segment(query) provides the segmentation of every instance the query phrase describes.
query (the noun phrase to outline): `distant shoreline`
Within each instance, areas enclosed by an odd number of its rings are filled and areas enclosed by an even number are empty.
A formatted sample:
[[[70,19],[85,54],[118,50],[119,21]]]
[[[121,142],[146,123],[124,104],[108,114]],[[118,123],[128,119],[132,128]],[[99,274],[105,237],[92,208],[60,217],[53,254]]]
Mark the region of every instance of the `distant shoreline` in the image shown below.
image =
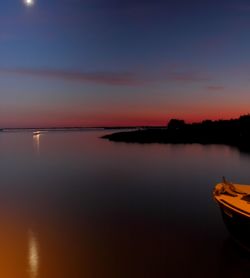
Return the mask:
[[[147,143],[180,144],[191,144],[195,143],[202,144],[221,144],[233,146],[245,151],[250,151],[250,115],[244,115],[236,119],[212,121],[208,120],[198,123],[187,124],[182,120],[174,119],[170,120],[169,124],[164,128],[149,128],[139,129],[132,131],[117,132],[103,136],[102,138],[115,142],[138,143],[144,144]]]
[[[28,131],[68,131],[74,130],[72,131],[79,130],[91,130],[95,129],[102,130],[131,130],[143,128],[153,128],[151,129],[158,128],[162,128],[159,126],[155,126],[157,127],[151,126],[113,126],[107,127],[103,126],[105,127],[40,127],[36,127],[20,128],[22,127],[14,128],[0,128],[0,131],[23,131],[21,130]]]

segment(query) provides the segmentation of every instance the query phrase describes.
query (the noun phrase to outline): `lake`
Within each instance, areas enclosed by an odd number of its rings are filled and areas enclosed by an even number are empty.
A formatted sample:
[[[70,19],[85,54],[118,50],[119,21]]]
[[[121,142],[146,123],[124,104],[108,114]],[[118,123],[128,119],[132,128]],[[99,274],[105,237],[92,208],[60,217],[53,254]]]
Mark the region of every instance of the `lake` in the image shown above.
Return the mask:
[[[88,130],[71,132],[45,132],[34,137],[32,132],[25,131],[0,133],[1,176],[0,197],[0,278],[66,278],[127,277],[249,277],[250,269],[250,260],[247,254],[237,247],[230,238],[225,228],[218,208],[212,198],[213,187],[224,176],[234,182],[250,184],[250,155],[243,153],[232,147],[220,145],[192,145],[136,144],[114,143],[100,138],[100,136],[113,132],[108,130]]]

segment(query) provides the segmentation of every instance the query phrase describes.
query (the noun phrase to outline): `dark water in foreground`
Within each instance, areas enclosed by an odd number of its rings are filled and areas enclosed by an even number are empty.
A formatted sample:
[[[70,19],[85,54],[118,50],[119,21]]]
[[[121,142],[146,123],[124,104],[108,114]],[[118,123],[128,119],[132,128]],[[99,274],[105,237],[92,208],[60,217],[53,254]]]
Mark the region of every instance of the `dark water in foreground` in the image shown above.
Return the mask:
[[[235,149],[225,146],[175,145],[146,145],[114,143],[99,138],[105,131],[88,131],[84,132],[50,132],[34,137],[30,132],[0,133],[0,167],[1,171],[0,196],[0,278],[40,278],[138,277],[249,277],[250,269],[250,258],[234,245],[229,238],[217,208],[211,197],[212,187],[224,175],[233,181],[250,184],[250,156],[240,153]]]

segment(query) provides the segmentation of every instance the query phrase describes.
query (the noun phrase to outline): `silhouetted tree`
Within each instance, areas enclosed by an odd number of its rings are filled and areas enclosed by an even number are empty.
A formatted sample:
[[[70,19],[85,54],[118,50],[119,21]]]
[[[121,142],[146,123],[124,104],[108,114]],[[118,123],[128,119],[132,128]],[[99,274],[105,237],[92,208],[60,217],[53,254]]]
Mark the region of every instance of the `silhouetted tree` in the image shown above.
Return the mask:
[[[239,121],[244,124],[250,124],[250,114],[246,114],[248,115],[244,115],[240,116]]]
[[[171,119],[168,124],[167,126],[169,130],[175,130],[180,129],[186,126],[186,124],[184,120],[176,119]]]
[[[204,120],[204,122],[203,120],[201,124],[207,126],[209,126],[213,124],[213,121],[211,120]]]

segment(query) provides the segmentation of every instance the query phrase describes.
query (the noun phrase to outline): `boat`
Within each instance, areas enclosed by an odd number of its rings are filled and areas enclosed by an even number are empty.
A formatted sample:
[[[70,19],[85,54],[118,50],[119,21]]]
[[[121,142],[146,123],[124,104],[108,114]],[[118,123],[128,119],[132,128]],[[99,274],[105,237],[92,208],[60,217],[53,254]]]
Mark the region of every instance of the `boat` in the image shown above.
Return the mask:
[[[35,136],[40,135],[42,133],[39,131],[34,131],[33,134]]]
[[[223,181],[215,186],[213,193],[213,197],[219,207],[225,224],[232,237],[236,242],[249,251],[250,251],[250,185],[237,184],[229,182],[223,177]]]

